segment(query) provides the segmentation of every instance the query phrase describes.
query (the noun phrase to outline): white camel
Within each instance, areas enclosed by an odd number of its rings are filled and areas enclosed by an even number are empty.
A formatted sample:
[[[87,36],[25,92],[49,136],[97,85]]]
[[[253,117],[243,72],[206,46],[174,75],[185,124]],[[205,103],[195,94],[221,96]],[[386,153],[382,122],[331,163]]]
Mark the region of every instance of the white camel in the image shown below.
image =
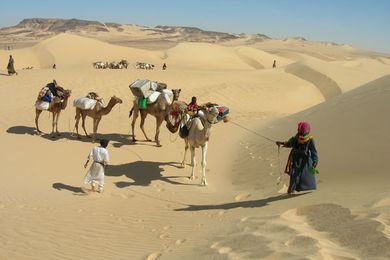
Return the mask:
[[[200,117],[196,117],[192,119],[188,120],[188,114],[187,117],[184,121],[189,131],[188,136],[184,138],[185,144],[185,148],[184,157],[182,163],[181,162],[182,167],[185,167],[185,161],[188,148],[190,148],[191,156],[191,164],[192,168],[190,178],[190,180],[193,180],[195,176],[195,168],[196,164],[195,155],[195,148],[201,147],[202,151],[202,159],[201,163],[202,167],[202,178],[201,185],[205,186],[207,185],[206,176],[206,158],[208,146],[208,142],[210,137],[212,124],[215,122],[218,115],[218,110],[215,106],[204,110],[206,115]]]

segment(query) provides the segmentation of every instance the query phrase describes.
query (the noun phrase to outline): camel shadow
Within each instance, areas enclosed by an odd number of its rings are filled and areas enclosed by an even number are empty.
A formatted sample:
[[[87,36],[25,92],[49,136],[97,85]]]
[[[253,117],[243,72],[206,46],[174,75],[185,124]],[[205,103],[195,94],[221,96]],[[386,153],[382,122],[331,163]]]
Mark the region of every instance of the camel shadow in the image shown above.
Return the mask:
[[[51,134],[47,133],[41,134],[41,137],[52,141],[65,140],[77,141],[82,142],[92,143],[92,138],[89,138],[85,136],[80,136],[80,138],[77,137],[77,135],[71,132],[62,132],[59,134]],[[99,142],[99,140],[104,139],[110,140],[114,147],[120,147],[124,145],[132,145],[135,143],[129,138],[130,136],[129,135],[125,135],[114,133],[110,133],[112,134],[99,134],[96,138],[95,142]]]
[[[25,134],[34,135],[36,134],[36,130],[35,127],[21,126],[14,126],[9,128],[5,131],[8,133],[17,134]]]
[[[13,134],[22,134],[37,135],[48,140],[53,141],[65,140],[78,141],[88,143],[92,143],[92,138],[89,138],[81,134],[79,139],[76,134],[72,132],[61,132],[57,134],[46,133],[38,134],[35,127],[23,126],[14,126],[7,129],[6,132]],[[132,135],[126,134],[111,133],[109,134],[98,134],[95,142],[99,142],[100,139],[105,139],[110,140],[111,144],[116,148],[119,148],[125,145],[141,145],[156,146],[154,141],[143,141],[137,140],[137,142],[133,142]]]
[[[175,209],[175,211],[191,211],[214,210],[227,210],[237,208],[258,208],[266,206],[273,202],[283,200],[290,199],[304,195],[309,193],[311,192],[307,192],[305,193],[295,194],[287,195],[289,194],[284,194],[266,198],[265,199],[253,200],[237,202],[221,204],[209,205],[189,205],[185,208]]]
[[[160,180],[171,184],[180,185],[193,185],[179,182],[172,180],[178,178],[186,178],[182,176],[172,176],[166,177],[161,173],[165,170],[160,166],[168,165],[172,167],[180,168],[179,163],[171,162],[161,163],[163,162],[139,161],[134,162],[125,164],[117,165],[109,165],[105,173],[106,176],[116,177],[125,176],[134,181],[130,182],[119,181],[114,184],[119,188],[123,188],[131,186],[148,186],[154,181]]]
[[[75,193],[80,193],[84,194],[85,193],[82,189],[81,187],[76,187],[61,183],[55,183],[51,186],[55,189],[59,190],[59,191],[63,190],[67,190],[72,192]]]
[[[9,74],[1,73],[0,74],[2,76],[11,76]]]

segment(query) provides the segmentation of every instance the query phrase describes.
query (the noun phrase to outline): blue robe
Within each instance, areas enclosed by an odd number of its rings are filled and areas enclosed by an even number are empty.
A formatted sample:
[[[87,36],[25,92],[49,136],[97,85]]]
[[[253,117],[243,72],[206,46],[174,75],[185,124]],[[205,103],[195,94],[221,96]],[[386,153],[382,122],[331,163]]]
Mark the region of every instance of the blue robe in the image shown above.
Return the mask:
[[[293,148],[290,155],[289,170],[290,182],[288,192],[298,191],[315,190],[316,188],[316,183],[315,176],[310,169],[318,164],[318,157],[316,148],[314,140],[312,139],[302,144],[298,143],[298,137],[294,135],[290,140],[286,142],[285,147]]]

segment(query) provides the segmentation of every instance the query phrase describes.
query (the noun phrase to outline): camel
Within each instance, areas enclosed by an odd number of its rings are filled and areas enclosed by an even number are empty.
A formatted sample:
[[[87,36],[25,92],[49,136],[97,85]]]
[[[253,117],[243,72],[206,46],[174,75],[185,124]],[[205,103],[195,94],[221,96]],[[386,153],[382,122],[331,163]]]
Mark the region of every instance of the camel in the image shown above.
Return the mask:
[[[191,164],[192,168],[190,177],[190,181],[194,179],[195,169],[196,164],[195,155],[195,148],[201,147],[202,151],[202,162],[201,160],[202,168],[202,177],[201,186],[207,186],[206,175],[205,173],[206,169],[206,158],[208,146],[208,142],[210,137],[212,124],[215,122],[218,115],[218,110],[216,107],[204,108],[205,113],[205,117],[196,117],[188,121],[188,115],[186,114],[187,118],[183,118],[183,123],[185,123],[189,131],[188,136],[184,138],[185,144],[185,149],[184,156],[183,160],[181,164],[184,169],[185,165],[185,161],[188,148],[190,148],[191,156]]]
[[[78,130],[78,126],[80,118],[82,119],[82,127],[85,133],[88,138],[91,138],[91,136],[87,134],[87,132],[85,128],[85,120],[87,115],[93,119],[93,134],[92,138],[94,142],[97,132],[98,126],[101,120],[102,116],[109,114],[114,106],[119,103],[119,104],[123,103],[121,99],[114,96],[112,96],[107,106],[103,107],[102,103],[98,101],[93,109],[83,109],[76,107],[75,126],[77,134],[77,138],[81,139]]]
[[[163,122],[167,118],[169,109],[171,108],[173,102],[178,100],[181,90],[182,89],[173,89],[173,99],[172,103],[168,103],[168,102],[162,93],[155,102],[147,105],[146,109],[139,109],[138,105],[137,100],[134,100],[133,106],[129,114],[129,118],[134,113],[131,125],[132,129],[133,142],[136,142],[134,131],[136,121],[140,112],[141,118],[140,127],[147,141],[152,141],[148,138],[144,129],[144,123],[147,116],[149,114],[153,115],[156,119],[156,127],[155,140],[157,147],[161,147],[160,141],[159,139],[160,127]]]
[[[47,111],[51,112],[52,114],[52,134],[54,138],[54,133],[55,133],[60,136],[58,129],[58,122],[59,116],[62,110],[64,110],[67,106],[68,100],[71,94],[71,90],[64,90],[63,93],[63,100],[60,102],[52,103]],[[36,113],[35,122],[38,135],[39,134],[43,133],[42,132],[39,128],[38,123],[39,117],[43,110],[36,109]]]

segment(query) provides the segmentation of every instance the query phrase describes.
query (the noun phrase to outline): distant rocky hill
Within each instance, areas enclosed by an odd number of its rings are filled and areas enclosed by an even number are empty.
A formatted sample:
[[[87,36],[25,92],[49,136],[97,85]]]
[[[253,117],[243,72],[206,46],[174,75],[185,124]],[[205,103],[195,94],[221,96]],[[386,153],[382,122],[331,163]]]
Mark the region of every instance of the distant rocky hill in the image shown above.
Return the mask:
[[[262,41],[270,38],[262,34],[246,35],[248,34],[236,34],[203,30],[195,27],[167,26],[157,26],[153,28],[144,26],[112,23],[105,23],[75,19],[54,19],[32,18],[30,19],[25,19],[15,26],[8,27],[0,29],[0,44],[8,44],[19,47],[32,44],[53,36],[57,34],[66,32],[99,39],[107,42],[116,43],[121,43],[139,41],[165,41],[174,43],[183,42],[202,42],[217,43],[243,39],[245,41],[255,42]]]

